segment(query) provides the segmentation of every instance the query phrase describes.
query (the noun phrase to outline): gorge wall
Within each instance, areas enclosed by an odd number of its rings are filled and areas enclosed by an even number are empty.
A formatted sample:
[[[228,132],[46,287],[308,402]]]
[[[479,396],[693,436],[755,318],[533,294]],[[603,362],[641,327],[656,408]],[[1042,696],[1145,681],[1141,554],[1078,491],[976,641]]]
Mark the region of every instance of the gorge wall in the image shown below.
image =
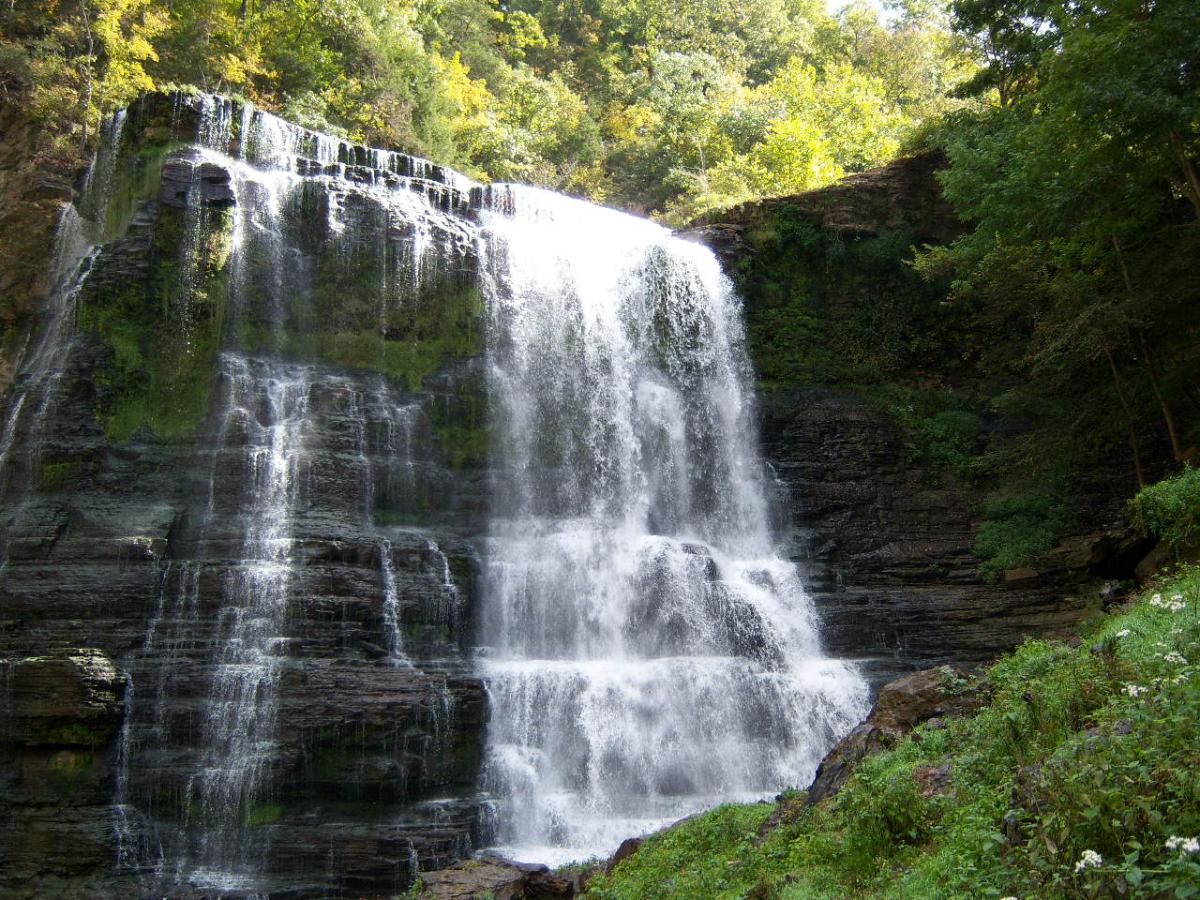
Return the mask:
[[[827,188],[792,197],[768,199],[708,215],[689,234],[714,247],[736,280],[745,304],[750,351],[759,377],[762,445],[788,499],[789,554],[800,566],[821,613],[824,638],[831,653],[859,658],[874,685],[918,667],[986,661],[1030,635],[1062,635],[1112,597],[1112,580],[1129,579],[1151,545],[1129,528],[1124,504],[1136,487],[1122,457],[1091,472],[1075,528],[1036,564],[986,579],[973,548],[984,512],[983,491],[946,464],[947,448],[924,448],[912,425],[927,397],[985,396],[999,388],[970,368],[968,344],[947,328],[946,284],[928,280],[913,270],[914,248],[948,243],[963,230],[942,195],[935,173],[947,163],[939,153],[926,153],[844,179]],[[970,423],[980,433],[1013,427],[996,416]]]
[[[496,477],[484,331],[517,337],[488,323],[479,274],[488,270],[471,235],[483,213],[518,202],[422,160],[338,142],[216,97],[149,95],[110,123],[103,148],[60,218],[57,259],[45,252],[13,288],[33,293],[33,268],[55,285],[8,396],[0,449],[0,784],[8,801],[0,821],[0,890],[12,897],[251,894],[294,896],[387,894],[497,838],[492,788],[543,766],[547,744],[580,736],[536,720],[510,739],[521,765],[487,772],[489,693],[475,650],[491,551],[534,587],[499,609],[574,654],[490,682],[505,708],[528,710],[532,697],[558,721],[574,720],[580,681],[625,711],[604,667],[628,652],[628,639],[578,640],[581,619],[555,618],[559,599],[598,580],[595,557],[626,554],[640,561],[612,599],[628,616],[619,633],[654,626],[661,658],[696,660],[666,680],[691,703],[727,704],[791,653],[810,663],[804,687],[780,678],[751,705],[808,769],[866,701],[860,683],[819,651],[803,606],[795,639],[774,644],[759,606],[789,602],[788,576],[763,544],[766,523],[696,488],[687,508],[660,502],[670,486],[651,485],[653,511],[566,575],[554,566],[583,523],[607,529],[614,496],[638,491],[581,477],[577,449],[602,444],[610,472],[667,473],[704,421],[727,436],[703,454],[702,478],[754,465],[751,450],[726,451],[755,426],[736,417],[740,336],[724,335],[721,353],[665,352],[660,337],[705,334],[719,290],[694,286],[669,252],[650,254],[657,278],[697,303],[683,314],[648,308],[645,329],[617,316],[590,370],[551,380],[536,364],[511,371],[530,386],[498,426],[528,446],[509,480],[554,499],[538,512],[535,543],[521,518],[507,532],[490,527]],[[976,525],[970,489],[914,461],[896,420],[851,387],[861,338],[889,347],[888,309],[927,298],[898,262],[914,241],[944,240],[956,227],[937,197],[930,160],[919,158],[811,195],[739,208],[703,230],[745,293],[749,350],[760,378],[756,425],[779,495],[774,524],[819,610],[825,652],[861,660],[871,681],[934,662],[982,660],[1029,634],[1065,628],[1097,602],[1079,586],[1133,552],[1124,535],[1103,533],[1113,507],[1097,503],[1095,531],[1061,548],[1058,564],[986,585],[970,550]],[[681,402],[668,378],[646,382],[649,432],[630,441],[616,415],[574,415],[598,401],[596,372],[617,378],[670,367],[698,390]],[[559,786],[563,795],[601,797],[605,827],[651,820],[645,807],[604,796],[616,763]],[[685,772],[669,766],[651,772],[662,816],[700,795]],[[553,315],[538,334],[546,353],[573,359],[586,332],[555,331]],[[552,810],[557,795],[529,800],[545,822],[517,842],[579,828]],[[747,546],[721,556],[711,533],[733,521]],[[781,761],[770,758],[730,787],[752,794]],[[734,758],[739,750],[677,722],[676,734]],[[832,240],[845,249],[841,262],[814,267],[807,250]],[[566,269],[523,276],[565,282],[598,272]],[[701,673],[699,661],[727,652],[739,665]],[[547,232],[552,247],[555,209],[532,203]],[[642,715],[664,696],[630,690]],[[618,728],[608,733],[617,761],[630,743]],[[548,440],[547,422],[578,440]],[[815,302],[779,312],[797,294]]]
[[[182,897],[188,886],[171,867],[224,867],[217,883],[234,890],[241,859],[264,858],[264,870],[245,889],[348,893],[404,888],[417,870],[456,860],[479,842],[478,774],[486,709],[483,687],[466,662],[486,476],[473,262],[451,210],[469,205],[446,171],[406,157],[368,158],[366,150],[286,129],[223,100],[153,95],[116,119],[76,201],[93,226],[64,211],[56,300],[39,326],[46,338],[28,357],[10,395],[0,463],[4,501],[2,585],[5,815],[0,825],[0,884],[10,896],[128,896],[137,883]],[[311,167],[287,175],[254,164],[279,151],[302,154]],[[343,191],[328,190],[320,170],[341,165]],[[224,164],[204,144],[230,152]]]

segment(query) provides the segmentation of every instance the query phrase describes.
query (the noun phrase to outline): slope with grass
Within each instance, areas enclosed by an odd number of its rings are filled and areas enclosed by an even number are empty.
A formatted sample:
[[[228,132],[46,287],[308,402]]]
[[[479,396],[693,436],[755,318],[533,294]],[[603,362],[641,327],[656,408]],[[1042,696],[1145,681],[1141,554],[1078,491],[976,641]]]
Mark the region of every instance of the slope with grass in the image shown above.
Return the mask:
[[[862,762],[841,792],[825,803],[806,807],[794,793],[779,803],[722,807],[648,839],[637,853],[588,885],[588,900],[648,898],[925,898],[1200,897],[1200,567],[1185,567],[1165,576],[1125,607],[1094,619],[1071,642],[1028,641],[979,676],[992,698],[973,718],[947,722],[931,720],[889,749]]]

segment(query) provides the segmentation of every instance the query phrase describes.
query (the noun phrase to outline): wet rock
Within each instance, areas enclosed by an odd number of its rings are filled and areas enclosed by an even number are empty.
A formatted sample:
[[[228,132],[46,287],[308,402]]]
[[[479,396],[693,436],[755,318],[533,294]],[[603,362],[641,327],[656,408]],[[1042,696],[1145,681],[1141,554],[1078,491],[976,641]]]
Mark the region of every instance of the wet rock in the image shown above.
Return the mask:
[[[103,747],[113,738],[121,720],[124,680],[108,657],[99,650],[85,648],[59,651],[46,655],[0,661],[0,744],[47,747]]]
[[[1066,636],[1101,603],[1084,586],[1093,573],[1108,566],[1105,535],[1090,537],[1089,561],[1080,568],[1052,567],[1027,580],[989,584],[982,579],[973,550],[977,524],[971,514],[975,500],[967,489],[935,479],[910,462],[893,419],[846,389],[808,386],[760,393],[763,450],[781,486],[788,512],[780,527],[788,536],[788,554],[798,564],[819,613],[826,652],[857,659],[876,688],[907,671],[949,663],[969,664],[989,660],[1031,636]]]
[[[5,799],[5,815],[0,818],[0,895],[17,898],[81,896],[75,878],[88,878],[108,872],[111,866],[111,814],[105,805],[110,787],[108,764],[123,711],[122,694],[126,684],[108,657],[98,649],[63,649],[36,656],[0,660],[0,793]]]
[[[807,805],[814,805],[835,794],[849,778],[858,762],[886,748],[887,743],[882,732],[873,725],[865,722],[858,725],[835,745],[818,766],[812,783],[808,788],[805,801]]]
[[[224,597],[240,573],[251,463],[244,449],[264,411],[253,407],[221,433],[230,380],[215,362],[193,428],[166,439],[144,426],[118,441],[105,430],[118,387],[111,378],[113,350],[82,316],[36,431],[16,436],[0,486],[0,680],[0,895],[10,897],[202,896],[201,892],[167,878],[136,882],[129,868],[116,872],[119,783],[127,806],[121,839],[148,873],[154,871],[156,847],[196,843],[189,786],[206,764],[202,742],[213,684],[231,628]],[[246,810],[246,837],[264,845],[261,880],[273,897],[402,894],[418,866],[425,873],[469,856],[482,840],[478,786],[487,697],[467,658],[490,479],[486,460],[451,458],[444,435],[470,433],[487,401],[479,359],[448,356],[414,388],[371,372],[314,362],[301,470],[304,502],[295,514],[287,618],[269,650],[277,665],[277,744],[261,776],[270,789]],[[217,208],[234,201],[229,172],[194,153],[171,151],[164,160],[162,180],[134,199],[128,229],[103,245],[80,295],[88,309],[117,308],[161,322],[162,286],[176,283],[174,246],[189,201]],[[125,140],[131,147],[178,138],[196,126],[196,102],[152,94],[130,111]],[[328,237],[323,216],[305,217],[288,269],[312,271]],[[392,220],[360,196],[354,210],[383,229]],[[316,182],[303,198],[318,210],[326,187]],[[386,580],[394,585],[394,624],[385,608]],[[16,290],[15,271],[0,265],[0,280]],[[9,135],[0,127],[0,171]],[[44,269],[48,251],[30,257]],[[396,340],[413,337],[397,325]]]
[[[918,766],[913,773],[913,778],[917,783],[922,796],[930,797],[948,793],[952,790],[953,782],[952,765],[947,763]]]
[[[570,879],[552,872],[544,865],[516,863],[496,856],[489,855],[478,859],[467,860],[451,867],[423,875],[420,897],[432,900],[466,900],[488,897],[494,900],[568,900],[576,895]]]
[[[225,168],[203,158],[199,151],[188,149],[174,152],[165,159],[163,164],[159,194],[160,201],[167,206],[184,209],[194,202],[213,207],[229,207],[236,203],[231,174]]]

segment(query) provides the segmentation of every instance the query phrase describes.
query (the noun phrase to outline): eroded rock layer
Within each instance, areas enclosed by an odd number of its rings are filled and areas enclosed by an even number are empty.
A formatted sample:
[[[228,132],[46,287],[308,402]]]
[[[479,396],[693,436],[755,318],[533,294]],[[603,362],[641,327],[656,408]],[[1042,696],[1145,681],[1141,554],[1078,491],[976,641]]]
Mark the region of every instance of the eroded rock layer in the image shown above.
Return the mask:
[[[485,715],[485,692],[465,659],[478,563],[475,542],[484,510],[484,429],[471,249],[450,211],[470,202],[437,166],[331,141],[215,98],[150,96],[111,123],[105,145],[59,227],[60,285],[9,398],[0,459],[3,499],[0,611],[5,809],[0,824],[0,891],[9,896],[130,896],[140,891],[173,896],[254,890],[348,893],[400,891],[415,874],[460,858],[479,842],[480,808],[476,790]]]

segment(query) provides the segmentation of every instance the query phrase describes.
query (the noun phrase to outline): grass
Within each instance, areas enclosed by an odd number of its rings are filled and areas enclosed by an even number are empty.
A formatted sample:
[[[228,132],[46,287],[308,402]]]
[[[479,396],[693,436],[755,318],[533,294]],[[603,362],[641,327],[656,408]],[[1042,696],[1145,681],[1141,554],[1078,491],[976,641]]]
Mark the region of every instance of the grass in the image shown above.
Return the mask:
[[[992,698],[975,717],[919,729],[892,748],[863,762],[833,801],[808,809],[790,797],[783,825],[762,829],[775,805],[724,806],[648,839],[638,853],[588,885],[588,900],[628,900],[648,898],[736,898],[794,900],[817,898],[990,898],[1200,897],[1200,856],[1168,845],[1172,839],[1200,836],[1200,568],[1185,568],[1163,579],[1124,610],[1087,625],[1076,643],[1028,641],[982,675]],[[922,766],[949,766],[951,788],[940,793],[923,791],[914,775]],[[1098,855],[1098,865],[1079,864]]]

